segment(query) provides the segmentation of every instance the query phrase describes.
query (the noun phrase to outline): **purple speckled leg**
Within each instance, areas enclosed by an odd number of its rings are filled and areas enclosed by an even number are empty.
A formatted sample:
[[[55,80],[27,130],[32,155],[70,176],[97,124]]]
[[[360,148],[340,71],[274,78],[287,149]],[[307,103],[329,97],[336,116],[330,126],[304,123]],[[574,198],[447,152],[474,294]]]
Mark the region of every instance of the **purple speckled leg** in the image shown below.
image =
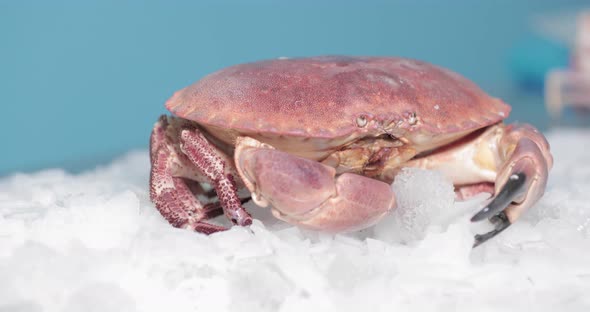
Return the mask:
[[[243,225],[251,225],[251,218],[241,205],[241,201],[237,194],[237,188],[225,156],[208,142],[201,133],[182,120],[164,116],[155,124],[152,134],[150,144],[151,162],[152,166],[150,180],[150,195],[153,202],[164,217],[175,227],[186,228],[208,234],[226,229],[203,221],[221,215],[220,207],[224,211],[226,216],[236,224]],[[207,182],[213,185],[220,202],[204,205],[199,201],[191,187],[194,181]]]
[[[170,224],[176,227],[191,229],[202,233],[209,234],[226,229],[223,227],[207,223],[202,221],[215,216],[215,210],[202,205],[189,188],[191,181],[183,178],[181,173],[190,176],[194,174],[187,167],[188,161],[179,154],[176,142],[169,136],[168,125],[168,120],[164,115],[154,126],[150,142],[151,171],[150,178],[150,197],[160,212]]]
[[[250,215],[242,206],[241,201],[237,194],[237,187],[232,169],[232,160],[209,143],[203,134],[197,129],[187,129],[182,130],[180,134],[181,145],[180,147],[183,152],[191,161],[205,176],[215,189],[226,216],[235,224],[244,226],[252,224],[252,219]]]

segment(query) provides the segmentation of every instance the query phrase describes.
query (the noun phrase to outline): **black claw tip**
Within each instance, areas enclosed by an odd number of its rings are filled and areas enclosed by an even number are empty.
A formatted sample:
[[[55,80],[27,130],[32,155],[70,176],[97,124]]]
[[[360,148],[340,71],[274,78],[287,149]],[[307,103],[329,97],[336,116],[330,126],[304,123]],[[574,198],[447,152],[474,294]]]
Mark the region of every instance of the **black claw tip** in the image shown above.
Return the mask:
[[[505,209],[513,200],[515,198],[522,194],[523,190],[523,186],[525,185],[526,175],[521,172],[512,174],[506,183],[502,188],[498,194],[494,197],[490,203],[471,218],[471,221],[474,222],[480,221],[491,217],[495,215],[499,212]]]
[[[503,231],[511,225],[511,223],[508,218],[504,211],[502,211],[497,215],[491,218],[490,221],[495,224],[495,229],[487,233],[483,234],[479,234],[475,235],[475,240],[473,245],[473,249],[474,248],[480,245]]]

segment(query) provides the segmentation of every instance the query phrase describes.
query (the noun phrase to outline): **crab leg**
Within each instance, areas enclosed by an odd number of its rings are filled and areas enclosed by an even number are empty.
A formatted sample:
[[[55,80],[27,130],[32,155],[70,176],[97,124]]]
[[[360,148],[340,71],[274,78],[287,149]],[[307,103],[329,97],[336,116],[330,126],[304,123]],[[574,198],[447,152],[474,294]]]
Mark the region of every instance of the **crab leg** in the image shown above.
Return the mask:
[[[245,226],[252,224],[252,219],[249,213],[243,207],[240,199],[237,193],[237,186],[234,175],[232,172],[232,160],[208,142],[204,135],[196,128],[186,128],[181,130],[180,135],[181,144],[180,149],[205,176],[214,187],[225,214],[234,224]]]
[[[335,169],[315,161],[291,155],[248,137],[240,137],[237,141],[235,155],[236,167],[246,186],[252,193],[252,200],[261,207],[272,205],[275,217],[294,224],[298,224],[310,228],[333,232],[352,231],[367,227],[375,223],[395,206],[394,195],[389,185],[383,182],[355,174],[346,173],[339,176],[335,176]]]
[[[190,176],[194,178],[194,173],[187,161],[178,153],[177,146],[172,138],[168,135],[169,125],[167,117],[163,116],[154,126],[150,142],[150,155],[152,163],[150,178],[150,197],[160,212],[167,220],[171,224],[176,227],[189,229],[208,234],[223,230],[223,227],[201,221],[207,219],[216,214],[216,206],[204,207],[197,199],[189,187],[191,181],[181,176]]]
[[[475,222],[488,218],[496,225],[495,229],[488,233],[476,236],[475,246],[479,245],[504,230],[512,223],[516,221],[525,210],[535,204],[543,194],[547,181],[548,172],[552,166],[553,161],[547,141],[535,128],[527,124],[519,125],[509,125],[497,124],[465,138],[458,143],[442,151],[434,152],[428,156],[410,161],[406,166],[440,170],[453,180],[454,184],[459,188],[463,187],[470,188],[474,185],[485,185],[490,182],[494,183],[494,197],[490,203],[470,219]],[[482,191],[487,188],[481,187]]]

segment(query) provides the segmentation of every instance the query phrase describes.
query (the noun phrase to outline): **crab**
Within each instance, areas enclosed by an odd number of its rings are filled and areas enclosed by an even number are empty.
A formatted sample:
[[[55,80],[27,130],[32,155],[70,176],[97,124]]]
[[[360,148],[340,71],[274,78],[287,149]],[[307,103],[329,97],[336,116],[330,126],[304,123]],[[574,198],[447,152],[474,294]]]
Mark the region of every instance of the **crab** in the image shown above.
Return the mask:
[[[402,168],[411,167],[439,170],[453,182],[457,199],[463,200],[482,192],[493,194],[490,202],[470,219],[474,222],[489,219],[495,227],[489,232],[475,235],[474,247],[495,236],[517,220],[526,209],[534,205],[544,193],[550,168],[553,162],[548,143],[541,133],[529,124],[503,124],[511,108],[501,100],[488,95],[472,82],[452,71],[418,60],[393,57],[366,57],[323,56],[307,58],[284,58],[237,65],[220,70],[175,93],[164,105],[174,116],[162,115],[155,125],[150,138],[151,173],[150,178],[150,197],[161,214],[174,226],[208,234],[227,229],[207,220],[223,214],[235,225],[249,226],[253,219],[242,205],[251,199],[257,206],[271,206],[272,214],[279,219],[302,227],[335,233],[359,230],[373,225],[396,207],[395,196],[390,185]]]

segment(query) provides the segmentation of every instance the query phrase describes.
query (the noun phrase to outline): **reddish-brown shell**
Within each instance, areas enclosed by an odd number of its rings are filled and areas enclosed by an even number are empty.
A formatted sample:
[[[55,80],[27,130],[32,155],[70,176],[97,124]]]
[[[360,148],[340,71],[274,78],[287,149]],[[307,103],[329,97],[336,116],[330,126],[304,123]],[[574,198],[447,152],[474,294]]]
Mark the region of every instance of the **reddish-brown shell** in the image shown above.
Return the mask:
[[[405,131],[418,131],[423,134],[449,134],[474,130],[500,121],[508,116],[511,108],[500,100],[489,96],[473,83],[460,75],[446,69],[416,60],[392,57],[355,57],[328,56],[320,57],[270,60],[232,66],[216,72],[177,92],[167,101],[166,106],[174,115],[206,125],[244,132],[275,134],[283,136],[302,136],[324,138],[348,136],[363,126],[365,119],[375,127],[396,127]]]

